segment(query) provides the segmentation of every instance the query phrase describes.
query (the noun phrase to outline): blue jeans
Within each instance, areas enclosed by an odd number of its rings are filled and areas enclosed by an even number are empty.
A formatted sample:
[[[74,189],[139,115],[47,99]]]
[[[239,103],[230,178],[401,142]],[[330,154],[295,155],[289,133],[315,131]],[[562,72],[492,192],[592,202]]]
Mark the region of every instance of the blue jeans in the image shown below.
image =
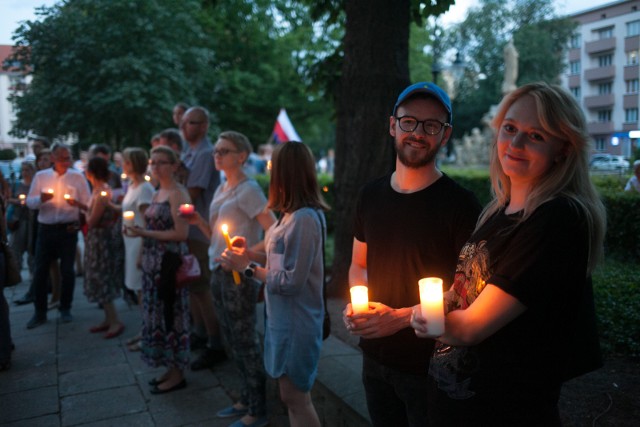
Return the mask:
[[[34,303],[36,316],[43,318],[46,317],[47,307],[47,280],[49,276],[49,267],[52,261],[60,259],[61,282],[60,311],[70,311],[75,285],[75,272],[74,267],[78,230],[71,224],[39,224],[38,235],[36,243],[35,263],[33,281],[35,292],[35,298]]]
[[[427,404],[428,374],[420,374],[404,373],[387,367],[364,355],[362,377],[365,390],[368,409],[373,426],[386,427],[390,426],[397,427],[408,426],[415,427],[428,425],[427,410]]]
[[[11,349],[12,343],[10,327],[9,310],[8,304],[4,295],[5,277],[5,259],[4,255],[0,250],[0,363],[4,363],[10,361],[11,357]]]

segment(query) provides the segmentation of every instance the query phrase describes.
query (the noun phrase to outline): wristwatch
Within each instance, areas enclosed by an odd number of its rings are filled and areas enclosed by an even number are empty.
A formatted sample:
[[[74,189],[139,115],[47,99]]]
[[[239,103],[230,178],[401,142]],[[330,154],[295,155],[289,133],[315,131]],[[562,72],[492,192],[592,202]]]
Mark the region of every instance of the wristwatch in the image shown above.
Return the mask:
[[[253,278],[255,275],[256,267],[257,269],[258,265],[254,263],[250,263],[244,270],[244,276],[247,278]]]

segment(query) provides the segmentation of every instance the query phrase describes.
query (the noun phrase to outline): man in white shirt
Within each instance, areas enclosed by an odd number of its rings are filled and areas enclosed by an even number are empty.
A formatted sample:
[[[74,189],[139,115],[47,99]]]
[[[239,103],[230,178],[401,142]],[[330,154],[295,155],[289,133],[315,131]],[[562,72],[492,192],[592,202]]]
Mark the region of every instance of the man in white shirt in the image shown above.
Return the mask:
[[[38,233],[35,252],[35,263],[33,279],[35,291],[34,307],[36,312],[27,325],[28,330],[47,322],[47,291],[46,287],[50,264],[53,260],[60,259],[61,282],[60,317],[63,324],[72,321],[70,311],[75,283],[74,265],[78,232],[79,228],[80,211],[75,201],[87,206],[90,196],[89,185],[82,173],[71,168],[72,160],[70,148],[62,144],[53,144],[52,151],[53,168],[40,171],[34,177],[27,199],[27,204],[30,209],[38,209]]]

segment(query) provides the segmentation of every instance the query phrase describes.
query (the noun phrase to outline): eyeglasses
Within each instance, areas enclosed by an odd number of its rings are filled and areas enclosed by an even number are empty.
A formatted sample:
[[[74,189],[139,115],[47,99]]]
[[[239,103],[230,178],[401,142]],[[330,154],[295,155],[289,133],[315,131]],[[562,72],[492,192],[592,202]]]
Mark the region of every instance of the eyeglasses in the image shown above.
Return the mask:
[[[426,134],[431,135],[436,135],[440,133],[443,128],[452,126],[448,123],[444,123],[434,119],[429,119],[421,121],[417,120],[415,117],[409,116],[404,116],[402,117],[395,117],[397,118],[400,129],[406,132],[414,132],[417,128],[419,124],[422,124],[423,129]]]
[[[169,161],[165,161],[160,160],[156,161],[149,161],[148,163],[151,167],[160,166],[171,164],[173,164],[173,162]]]
[[[221,148],[219,149],[215,149],[213,152],[214,157],[216,155],[225,156],[230,153],[238,153],[238,151],[225,148]]]
[[[202,121],[188,121],[186,122],[190,125],[199,125],[205,122]]]

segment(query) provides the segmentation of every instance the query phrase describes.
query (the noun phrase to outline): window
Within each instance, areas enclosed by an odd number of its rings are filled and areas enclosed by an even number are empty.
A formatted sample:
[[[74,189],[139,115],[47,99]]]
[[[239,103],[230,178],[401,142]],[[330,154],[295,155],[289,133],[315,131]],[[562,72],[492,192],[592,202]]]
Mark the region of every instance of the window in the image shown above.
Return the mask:
[[[598,111],[598,122],[610,122],[612,113],[611,110],[602,110]]]
[[[595,29],[596,34],[596,38],[599,40],[611,38],[613,37],[613,31],[614,27],[612,26],[610,27],[604,28],[596,30]]]
[[[606,82],[608,83],[603,83],[598,85],[598,91],[599,95],[609,94],[612,93],[612,82]]]
[[[638,108],[633,108],[629,109],[625,109],[625,123],[637,123],[638,121]]]
[[[627,61],[626,65],[637,65],[638,63],[638,50],[634,50],[626,52]]]
[[[606,54],[608,55],[603,55],[598,57],[598,61],[599,67],[606,67],[611,65],[612,64],[613,54]]]
[[[571,88],[570,87],[571,94],[577,99],[579,99],[581,95],[581,87],[579,86]]]
[[[580,61],[571,61],[570,64],[570,74],[579,74],[581,69],[580,65]]]
[[[594,143],[595,141],[595,149],[598,151],[604,151],[606,147],[605,140],[605,138],[601,137],[596,137]]]
[[[570,48],[580,48],[581,46],[581,35],[579,34],[575,34],[571,36],[570,41]]]
[[[632,80],[627,80],[625,81],[626,87],[626,92],[624,93],[638,93],[639,91],[640,86],[639,79],[630,79]]]
[[[637,21],[633,21],[626,23],[626,35],[627,37],[640,35],[640,20],[635,20]]]

